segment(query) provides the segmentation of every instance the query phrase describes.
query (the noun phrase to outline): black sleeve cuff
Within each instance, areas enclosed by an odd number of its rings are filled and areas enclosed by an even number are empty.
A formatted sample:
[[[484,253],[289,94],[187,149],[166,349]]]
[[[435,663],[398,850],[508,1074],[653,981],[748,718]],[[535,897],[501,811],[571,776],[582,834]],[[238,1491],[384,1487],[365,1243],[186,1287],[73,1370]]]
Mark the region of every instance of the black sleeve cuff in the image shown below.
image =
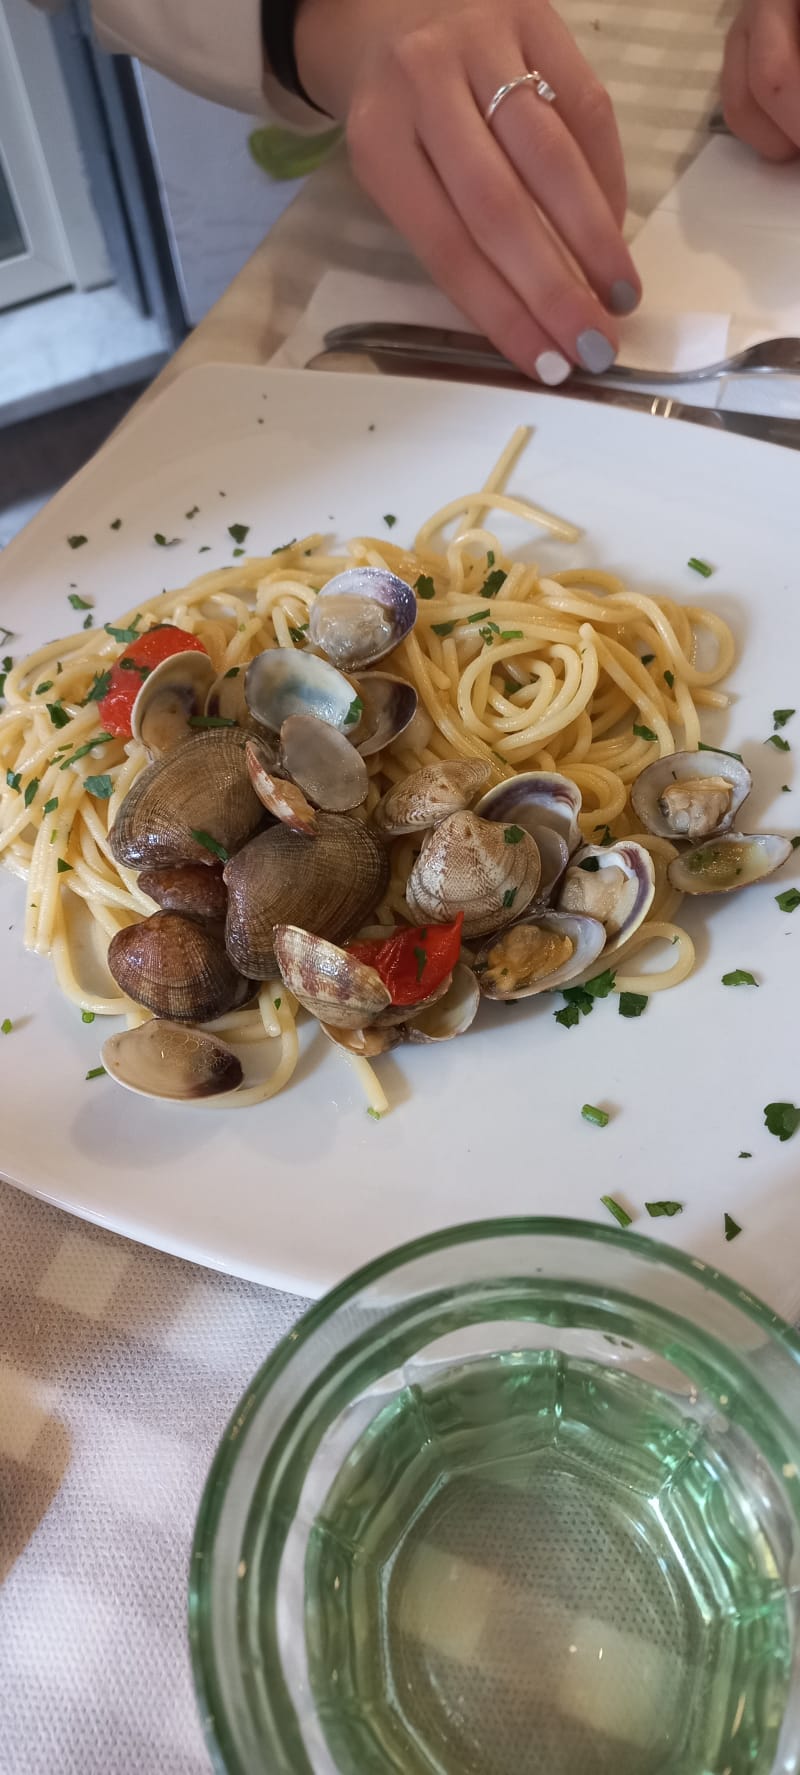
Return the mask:
[[[276,80],[286,91],[297,97],[322,115],[326,115],[305,92],[299,77],[294,46],[295,19],[300,0],[261,0],[261,21],[262,35],[269,67]]]

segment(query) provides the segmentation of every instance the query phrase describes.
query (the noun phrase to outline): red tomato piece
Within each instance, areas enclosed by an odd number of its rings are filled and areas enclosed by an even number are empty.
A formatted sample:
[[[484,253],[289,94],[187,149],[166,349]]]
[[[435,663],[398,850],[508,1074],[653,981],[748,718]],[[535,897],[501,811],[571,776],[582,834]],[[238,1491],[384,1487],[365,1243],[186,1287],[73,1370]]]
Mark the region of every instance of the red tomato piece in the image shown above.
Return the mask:
[[[131,713],[137,693],[147,675],[165,659],[186,651],[208,651],[202,642],[195,636],[175,625],[163,624],[150,629],[135,641],[129,644],[112,669],[108,690],[97,707],[103,727],[106,731],[125,738],[131,737]]]
[[[347,946],[348,952],[375,969],[391,994],[392,1003],[399,1006],[416,1004],[428,997],[454,968],[459,958],[464,914],[462,910],[451,924],[411,928],[399,927],[387,938],[352,942]]]

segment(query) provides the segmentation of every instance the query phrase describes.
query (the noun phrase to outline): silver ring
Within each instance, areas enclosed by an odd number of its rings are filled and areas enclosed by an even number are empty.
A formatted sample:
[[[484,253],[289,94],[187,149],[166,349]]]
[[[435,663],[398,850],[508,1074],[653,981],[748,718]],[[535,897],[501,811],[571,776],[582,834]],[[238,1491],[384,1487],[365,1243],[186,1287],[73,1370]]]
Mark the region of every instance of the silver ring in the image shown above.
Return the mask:
[[[484,114],[485,122],[490,125],[500,104],[515,90],[526,85],[533,85],[538,97],[548,104],[554,103],[556,96],[555,91],[537,70],[532,70],[500,86],[493,96]]]

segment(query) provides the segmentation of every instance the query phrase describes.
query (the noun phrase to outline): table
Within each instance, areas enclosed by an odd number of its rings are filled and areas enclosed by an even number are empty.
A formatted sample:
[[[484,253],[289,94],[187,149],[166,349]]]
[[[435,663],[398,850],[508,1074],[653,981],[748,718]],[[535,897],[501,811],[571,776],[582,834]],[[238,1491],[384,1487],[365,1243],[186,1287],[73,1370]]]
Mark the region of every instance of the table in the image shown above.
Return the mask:
[[[254,1370],[303,1309],[298,1299],[194,1267],[75,1220],[0,1183],[0,1696],[0,1775],[208,1775],[209,1765],[193,1703],[185,1627],[187,1563],[192,1527],[207,1468],[228,1416]],[[644,0],[563,0],[560,8],[615,100],[629,168],[631,237],[706,139],[725,24],[715,0],[654,6]],[[142,398],[146,402],[183,369],[204,362],[267,363],[301,315],[324,271],[331,266],[417,282],[421,275],[405,248],[351,183],[341,154],[316,174],[206,319]]]

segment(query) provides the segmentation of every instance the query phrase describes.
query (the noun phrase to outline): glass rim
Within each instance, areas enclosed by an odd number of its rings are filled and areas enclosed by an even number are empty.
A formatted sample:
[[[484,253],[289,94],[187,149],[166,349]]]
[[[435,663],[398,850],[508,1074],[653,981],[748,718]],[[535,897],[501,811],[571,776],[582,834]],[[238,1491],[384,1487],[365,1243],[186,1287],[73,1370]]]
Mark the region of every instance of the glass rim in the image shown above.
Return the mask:
[[[224,1770],[218,1726],[207,1719],[207,1657],[212,1654],[201,1601],[210,1589],[216,1531],[234,1467],[238,1461],[251,1416],[257,1412],[278,1376],[282,1374],[309,1338],[366,1288],[409,1263],[447,1249],[498,1239],[533,1236],[584,1240],[620,1251],[632,1251],[642,1262],[670,1270],[727,1301],[800,1365],[800,1333],[756,1296],[703,1259],[642,1234],[581,1219],[562,1216],[518,1216],[472,1221],[431,1232],[396,1246],[359,1267],[306,1308],[295,1325],[285,1333],[255,1373],[225,1425],[203,1487],[191,1545],[189,1565],[189,1641],[195,1693],[202,1710],[205,1743],[218,1769]]]

